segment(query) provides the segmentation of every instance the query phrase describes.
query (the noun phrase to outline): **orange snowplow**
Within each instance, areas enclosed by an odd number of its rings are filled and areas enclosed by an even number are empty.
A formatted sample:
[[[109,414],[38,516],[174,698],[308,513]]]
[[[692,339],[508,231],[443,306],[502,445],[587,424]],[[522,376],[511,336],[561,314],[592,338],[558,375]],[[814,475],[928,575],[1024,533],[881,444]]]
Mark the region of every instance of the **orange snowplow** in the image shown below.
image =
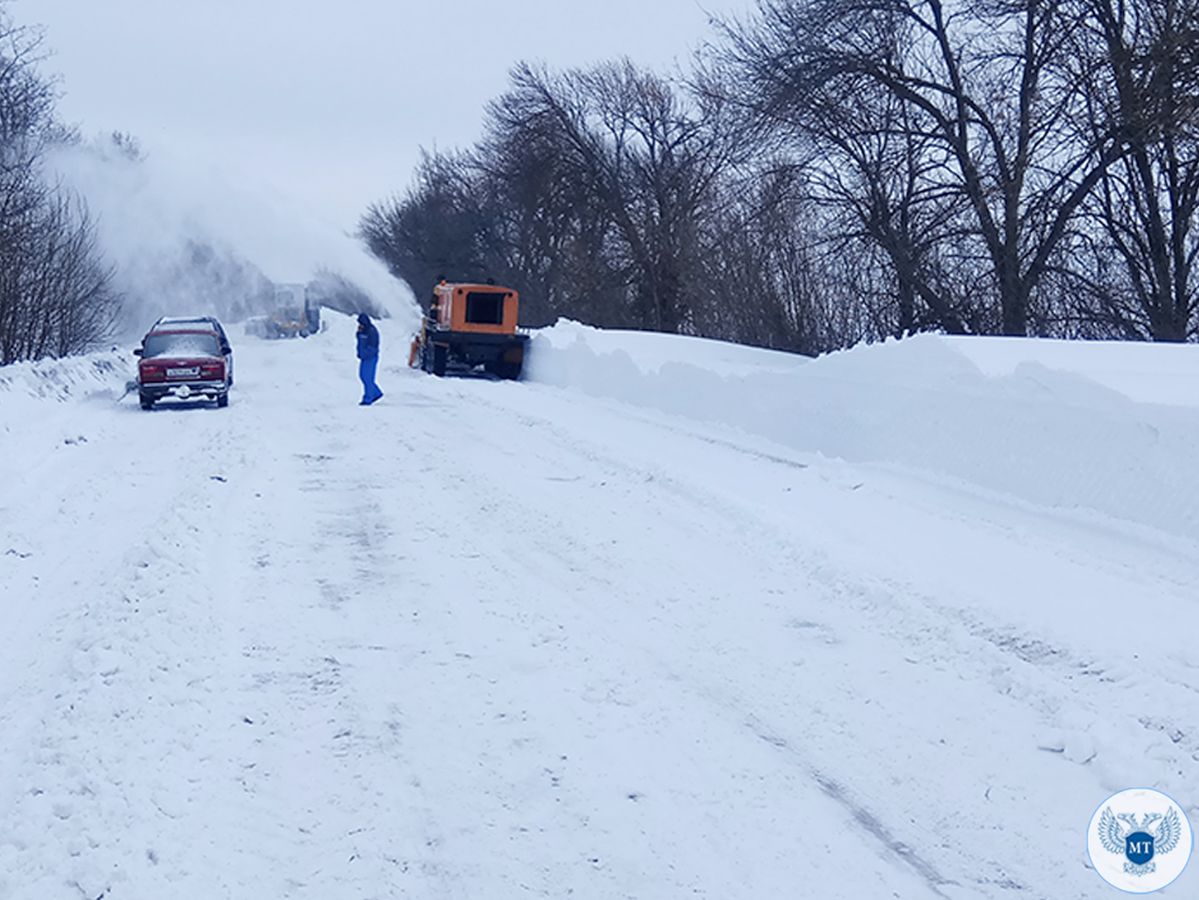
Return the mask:
[[[410,351],[409,365],[442,377],[451,368],[471,370],[481,366],[490,374],[507,379],[519,379],[529,335],[518,332],[519,295],[516,290],[491,284],[448,283],[443,281],[434,288],[434,294],[419,334],[414,337]]]

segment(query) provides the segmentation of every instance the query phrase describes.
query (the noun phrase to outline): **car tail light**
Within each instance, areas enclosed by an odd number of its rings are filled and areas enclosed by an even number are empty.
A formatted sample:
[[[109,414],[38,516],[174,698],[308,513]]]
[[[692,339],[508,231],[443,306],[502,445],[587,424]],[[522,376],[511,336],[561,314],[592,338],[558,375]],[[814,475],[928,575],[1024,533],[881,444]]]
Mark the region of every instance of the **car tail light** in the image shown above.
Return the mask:
[[[225,372],[225,367],[223,362],[206,363],[201,366],[202,377],[206,379],[215,380],[220,380],[224,378]]]
[[[151,382],[164,380],[165,376],[165,371],[162,367],[155,363],[147,362],[142,362],[139,367],[140,378],[142,382]]]

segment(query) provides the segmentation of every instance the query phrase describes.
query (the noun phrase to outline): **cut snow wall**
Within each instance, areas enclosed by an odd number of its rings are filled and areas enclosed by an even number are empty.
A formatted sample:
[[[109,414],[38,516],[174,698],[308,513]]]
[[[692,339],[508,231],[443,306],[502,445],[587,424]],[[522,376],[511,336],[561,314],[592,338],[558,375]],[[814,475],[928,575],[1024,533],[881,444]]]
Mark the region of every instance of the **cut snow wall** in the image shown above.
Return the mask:
[[[679,353],[663,352],[646,362],[621,349],[596,350],[592,344],[612,343],[611,336],[567,322],[534,337],[526,378],[699,420],[736,427],[795,449],[858,463],[884,464],[960,480],[1028,502],[1064,510],[1085,510],[1151,527],[1191,540],[1199,540],[1199,482],[1192,463],[1199,446],[1199,409],[1139,403],[1088,378],[1033,362],[1017,363],[1010,375],[986,376],[953,343],[932,335],[868,346],[808,361],[780,354],[777,366],[730,373],[729,365],[705,366],[701,350],[683,362]],[[1094,354],[1119,353],[1119,344],[1096,345]]]

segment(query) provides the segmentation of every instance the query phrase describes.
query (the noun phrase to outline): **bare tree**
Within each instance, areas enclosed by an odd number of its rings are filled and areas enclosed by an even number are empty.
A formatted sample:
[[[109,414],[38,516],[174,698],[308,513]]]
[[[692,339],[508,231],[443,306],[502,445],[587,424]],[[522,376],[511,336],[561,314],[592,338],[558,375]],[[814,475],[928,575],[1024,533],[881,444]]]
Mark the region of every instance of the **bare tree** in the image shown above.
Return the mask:
[[[393,274],[405,280],[418,296],[422,296],[442,274],[453,278],[472,279],[487,275],[487,263],[480,258],[481,231],[485,218],[473,173],[463,155],[425,154],[417,171],[414,185],[406,194],[371,206],[360,224],[360,233],[370,249],[387,264]]]
[[[27,209],[23,216],[3,219],[9,239],[0,251],[0,364],[49,356],[59,357],[88,350],[111,333],[119,311],[120,299],[112,288],[112,270],[102,262],[96,247],[95,228],[84,204],[61,193],[47,191],[39,204]]]
[[[699,228],[719,178],[740,152],[736,134],[722,127],[719,107],[691,109],[670,84],[656,75],[638,70],[628,60],[555,77],[525,65],[517,67],[505,111],[530,129],[558,133],[574,173],[610,220],[633,276],[633,298],[641,327],[667,331],[682,331],[690,320],[690,274],[700,253]]]
[[[964,212],[950,232],[968,255],[970,241],[977,241],[997,306],[994,320],[981,325],[1008,334],[1026,334],[1033,296],[1077,210],[1125,149],[1117,128],[1081,129],[1079,82],[1090,76],[1091,57],[1079,54],[1081,21],[1068,0],[985,0],[973,3],[938,0],[761,0],[759,18],[747,25],[729,28],[731,58],[742,70],[765,116],[804,105],[814,96],[840,98],[850,116],[855,97],[881,89],[906,108],[903,116],[861,118],[859,133],[895,134],[929,152],[932,164],[920,171],[918,192],[956,193]]]
[[[753,19],[724,27],[726,42],[704,61],[686,89],[622,61],[562,74],[520,65],[508,90],[489,107],[485,139],[468,153],[428,157],[410,193],[369,213],[363,235],[419,292],[437,275],[496,275],[520,287],[538,324],[571,313],[598,324],[697,333],[810,352],[930,328],[957,333],[1112,335],[1180,340],[1196,333],[1195,217],[1199,202],[1199,157],[1195,123],[1199,102],[1199,43],[1194,0],[762,0]]]
[[[41,77],[35,68],[43,53],[40,32],[12,24],[5,7],[0,4],[0,364],[46,356],[61,356],[90,348],[110,333],[120,301],[111,287],[112,272],[101,260],[95,241],[95,227],[84,204],[45,180],[40,161],[48,143],[64,133],[53,117],[54,92],[52,84]]]
[[[370,208],[360,227],[367,244],[421,295],[439,274],[454,278],[496,277],[522,289],[527,319],[540,325],[559,315],[575,315],[602,325],[681,331],[695,328],[695,303],[701,292],[704,224],[712,215],[720,177],[734,157],[737,133],[720,127],[718,106],[707,98],[684,99],[670,83],[623,62],[557,76],[523,65],[514,70],[511,88],[489,106],[485,139],[469,153],[427,155],[406,195]]]
[[[530,119],[523,95],[509,90],[489,106],[485,138],[470,158],[486,201],[490,237],[501,259],[497,266],[497,276],[522,287],[522,313],[531,324],[546,324],[561,314],[619,324],[628,280],[622,261],[611,250],[609,219],[590,193],[588,183],[578,177],[571,151],[560,128],[546,119]]]
[[[1104,59],[1104,75],[1088,82],[1089,119],[1098,129],[1108,122],[1118,122],[1127,148],[1126,155],[1106,173],[1089,204],[1077,240],[1083,265],[1066,266],[1074,282],[1090,302],[1089,317],[1120,335],[1181,342],[1196,333],[1199,298],[1196,270],[1199,241],[1196,230],[1199,207],[1199,4],[1194,0],[1085,0],[1084,9]]]

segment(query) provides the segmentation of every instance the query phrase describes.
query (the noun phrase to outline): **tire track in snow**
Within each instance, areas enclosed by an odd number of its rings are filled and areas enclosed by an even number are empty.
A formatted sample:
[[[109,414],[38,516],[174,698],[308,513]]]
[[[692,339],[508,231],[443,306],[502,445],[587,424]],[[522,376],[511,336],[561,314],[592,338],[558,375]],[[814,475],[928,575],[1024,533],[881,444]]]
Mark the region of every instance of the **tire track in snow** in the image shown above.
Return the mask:
[[[80,895],[97,896],[112,889],[112,824],[144,822],[149,814],[170,815],[155,798],[154,784],[130,785],[125,760],[147,737],[135,725],[145,717],[141,705],[162,704],[162,693],[172,695],[173,648],[163,646],[162,631],[170,631],[180,605],[196,602],[196,591],[179,587],[195,583],[196,569],[177,557],[211,521],[205,518],[214,483],[198,474],[189,490],[141,521],[126,553],[113,559],[86,556],[43,589],[71,597],[79,606],[65,605],[53,632],[39,634],[39,644],[47,661],[60,659],[65,667],[57,672],[47,664],[39,667],[41,683],[20,696],[21,703],[44,712],[17,738],[35,751],[11,768],[25,774],[5,828],[18,851],[8,867],[15,897],[42,900],[57,896],[62,887],[74,884]],[[201,472],[219,438],[211,435],[198,446],[185,449]],[[157,865],[151,848],[143,848],[147,861]],[[174,587],[169,595],[161,582],[165,578]],[[18,742],[5,755],[18,756]],[[125,741],[115,740],[115,734],[128,734]]]
[[[778,563],[793,562],[792,571],[818,576],[816,581],[843,609],[849,600],[851,609],[885,627],[886,639],[904,647],[912,639],[947,654],[945,666],[931,658],[932,669],[922,668],[922,682],[958,677],[947,670],[948,660],[967,664],[981,682],[986,683],[985,658],[976,659],[983,639],[946,615],[945,610],[926,604],[919,591],[913,591],[911,587],[845,572],[813,550],[802,551],[776,536],[776,527],[747,517],[747,508],[728,501],[726,491],[717,494],[701,483],[678,484],[658,467],[628,466],[628,461],[597,453],[597,447],[583,444],[566,433],[556,422],[521,414],[520,427],[536,431],[542,441],[537,454],[546,458],[544,464],[525,462],[523,470],[554,472],[561,460],[545,450],[545,440],[568,453],[585,458],[589,464],[608,473],[609,493],[618,495],[626,503],[648,494],[657,495],[665,491],[675,500],[695,510],[695,522],[729,521],[755,535],[770,534],[770,540],[764,543],[759,536],[724,541],[723,554],[730,559],[766,559],[766,548],[779,544]],[[1029,889],[1011,876],[1011,864],[984,857],[975,864],[961,867],[981,873],[967,878],[983,890],[998,889],[1004,892]],[[507,452],[501,438],[508,435],[499,420],[506,412],[498,409],[490,427],[478,428],[480,439],[489,442],[497,457]],[[539,541],[538,552],[553,556],[563,537],[571,531],[569,524],[551,516],[548,533],[556,536]],[[522,506],[522,498],[530,495],[532,482],[526,478],[510,486],[506,499],[487,501],[492,507]],[[603,551],[604,541],[586,541],[580,546],[567,546],[559,562],[564,571],[574,571],[570,559],[574,554],[585,555]],[[630,521],[654,521],[655,513],[647,514],[635,507],[627,510]],[[854,754],[865,759],[887,759],[885,742],[873,753]],[[522,507],[528,522],[536,521],[547,510]],[[824,788],[841,784],[841,780],[822,775],[816,781]],[[617,596],[627,585],[618,580],[605,585],[608,591]],[[621,571],[621,564],[615,555],[602,567],[610,571]],[[892,833],[872,813],[866,813],[865,821],[879,822],[882,833]],[[943,809],[942,821],[960,819],[951,809]],[[932,880],[946,886],[954,883],[939,873]],[[600,504],[592,514],[597,519],[605,516],[605,504]],[[560,479],[558,485],[578,485],[578,478]],[[911,846],[911,841],[903,842],[890,838],[884,843]],[[489,402],[514,397],[510,394],[498,394]],[[474,485],[485,494],[491,484]],[[774,727],[766,733],[778,738],[779,730]],[[979,807],[978,814],[986,816],[994,813]],[[931,874],[936,867],[917,864]],[[692,529],[684,521],[677,524],[685,531]],[[531,556],[524,556],[526,564],[535,564]],[[1025,871],[1035,875],[1039,864]],[[985,782],[978,787],[981,801]],[[819,773],[821,768],[809,765],[809,769]],[[524,533],[525,540],[534,538],[534,534]],[[676,515],[673,510],[666,515],[673,520]],[[1010,705],[1008,710],[1000,715],[1012,716]],[[812,475],[824,481],[822,472]],[[982,853],[995,852],[983,846]],[[742,706],[755,707],[751,701]],[[910,743],[911,735],[902,739]],[[986,799],[991,800],[990,788]]]
[[[835,465],[740,447],[736,436],[672,434],[669,427],[624,422],[615,411],[524,386],[443,382],[393,372],[382,406],[352,409],[352,371],[300,399],[265,394],[295,372],[281,364],[277,374],[246,372],[245,392],[212,445],[179,459],[228,460],[223,482],[204,486],[228,506],[152,521],[157,554],[138,576],[91,556],[74,567],[126,592],[142,609],[122,619],[113,603],[65,618],[68,638],[82,634],[77,671],[35,687],[49,708],[81,698],[73,719],[42,724],[37,759],[62,774],[67,796],[23,801],[52,839],[73,830],[85,837],[65,871],[81,890],[55,876],[28,900],[57,900],[105,885],[114,900],[186,895],[229,896],[546,896],[788,896],[803,875],[825,895],[870,896],[1078,895],[1080,863],[1020,853],[1071,830],[1071,810],[1019,792],[1019,776],[978,751],[994,720],[1032,731],[1028,702],[1062,702],[1057,656],[1022,653],[996,618],[956,619],[921,578],[906,581],[826,547],[821,524],[804,523],[834,498],[863,515],[891,509]],[[999,659],[1044,670],[1014,699],[987,682]],[[980,799],[954,784],[919,808],[912,780],[930,789],[942,771],[977,778]],[[19,857],[0,845],[0,874],[28,861],[49,874],[59,848],[46,843]],[[756,479],[793,494],[784,506],[796,526],[765,516]],[[1055,765],[1029,783],[1087,784],[1093,776]],[[810,859],[830,831],[841,870]],[[188,433],[216,418],[154,416],[145,423],[180,422]],[[332,350],[311,343],[262,353],[330,356]],[[102,748],[55,740],[66,733],[107,736]],[[196,543],[223,516],[232,524],[219,543]],[[92,773],[91,793],[71,793],[75,772]],[[997,732],[995,758],[1020,743]],[[93,512],[100,493],[76,499],[80,510]],[[923,701],[933,707],[923,719],[903,721]],[[881,879],[864,891],[864,870]],[[112,481],[138,483],[132,469]]]
[[[689,704],[708,711],[700,714],[706,717],[715,713],[731,729],[746,729],[758,740],[763,740],[764,729],[747,724],[742,711],[753,706],[717,699],[715,690],[695,681],[693,674],[684,674],[644,645],[635,635],[618,635],[609,632],[606,623],[588,606],[577,606],[588,619],[590,627],[607,636],[608,642],[637,648],[646,657],[640,668],[661,673],[660,681],[676,683]],[[913,870],[937,896],[945,896],[939,889],[948,883],[931,864],[890,836],[885,826],[873,815],[849,799],[845,789],[806,762],[799,766],[822,792],[838,803],[870,839],[878,841],[880,854],[890,855],[896,864]],[[533,572],[547,578],[546,565],[551,559],[559,572],[552,580],[564,589],[577,579],[570,553],[561,551],[554,540],[546,541],[540,534],[522,530],[522,538],[533,541],[529,547],[507,543],[504,554],[523,565],[520,569],[509,568],[507,578],[528,580]],[[546,510],[531,511],[515,494],[498,495],[492,484],[480,481],[460,462],[452,467],[469,481],[462,488],[478,501],[482,509],[518,509],[531,522]],[[569,455],[582,454],[611,472],[620,472],[635,484],[653,483],[653,493],[667,492],[681,501],[693,502],[695,497],[659,474],[627,468],[622,462],[608,458],[599,461],[590,450],[569,446]],[[487,444],[498,457],[506,448],[489,436],[490,431],[484,428],[475,441]],[[522,419],[522,427],[534,427],[547,424]],[[618,583],[609,583],[607,589],[615,593],[620,589]],[[800,764],[790,749],[789,765]],[[569,529],[563,526],[560,532],[551,525],[551,530],[560,536]],[[776,750],[780,747],[779,738],[769,742]],[[553,426],[544,429],[554,435]]]

